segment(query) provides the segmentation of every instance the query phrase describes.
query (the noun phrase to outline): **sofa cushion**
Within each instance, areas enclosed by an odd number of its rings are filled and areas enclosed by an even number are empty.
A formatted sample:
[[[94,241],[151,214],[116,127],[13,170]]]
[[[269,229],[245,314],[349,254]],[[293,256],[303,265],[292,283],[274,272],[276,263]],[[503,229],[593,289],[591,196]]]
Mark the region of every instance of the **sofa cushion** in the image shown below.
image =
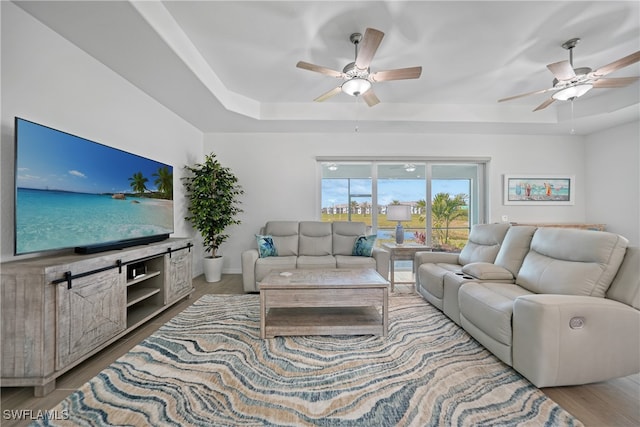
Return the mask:
[[[482,334],[475,334],[469,330],[470,334],[488,348],[496,347],[504,349],[497,356],[510,365],[511,359],[510,351],[504,351],[505,348],[510,348],[512,344],[512,318],[514,301],[517,297],[532,294],[526,290],[516,285],[501,283],[492,283],[488,284],[475,282],[462,284],[459,290],[458,297],[460,315],[476,329],[482,332]],[[492,346],[491,342],[482,342],[488,339],[497,342],[499,346]]]
[[[627,239],[614,233],[574,229],[550,228],[539,228],[534,234],[529,252],[526,256],[516,279],[516,283],[529,291],[540,294],[558,294],[603,297],[611,283],[622,261],[628,243]]]
[[[376,260],[372,257],[351,256],[343,255],[335,255],[337,268],[371,268],[376,269],[377,267]]]
[[[256,235],[259,257],[262,258],[273,256],[278,256],[277,250],[275,247],[272,236],[268,235]]]
[[[352,255],[354,245],[357,237],[366,234],[366,224],[362,222],[353,222],[340,221],[332,223],[333,245],[333,255]]]
[[[331,223],[327,222],[311,221],[304,221],[299,223],[299,237],[298,254],[301,256],[324,256],[332,254],[332,228]]]
[[[462,250],[459,256],[459,263],[462,265],[474,262],[494,262],[506,233],[510,226],[508,223],[499,223],[495,224],[479,224],[472,227],[469,236],[468,241]]]
[[[272,236],[275,246],[279,256],[285,256],[298,255],[298,221],[271,221],[266,223],[263,234]]]
[[[255,264],[255,281],[258,282],[262,281],[269,272],[273,270],[280,270],[284,271],[289,270],[294,270],[296,267],[296,256],[279,256],[275,257],[259,258]]]
[[[297,257],[296,268],[299,269],[327,268],[336,268],[336,260],[334,256],[330,255],[301,255]]]
[[[371,257],[373,249],[376,239],[377,235],[364,235],[356,237],[352,251],[352,256],[360,256]]]
[[[532,238],[537,228],[534,226],[511,226],[507,231],[494,263],[495,264],[504,268],[512,274],[512,278],[516,277],[526,255],[529,251]]]
[[[513,274],[508,270],[498,265],[490,263],[480,262],[468,264],[462,267],[462,272],[479,280],[498,280],[502,281],[507,280],[514,280]]]
[[[607,298],[618,301],[631,306],[640,311],[640,274],[639,270],[640,264],[640,248],[634,246],[627,248],[624,259],[611,285],[606,294]]]

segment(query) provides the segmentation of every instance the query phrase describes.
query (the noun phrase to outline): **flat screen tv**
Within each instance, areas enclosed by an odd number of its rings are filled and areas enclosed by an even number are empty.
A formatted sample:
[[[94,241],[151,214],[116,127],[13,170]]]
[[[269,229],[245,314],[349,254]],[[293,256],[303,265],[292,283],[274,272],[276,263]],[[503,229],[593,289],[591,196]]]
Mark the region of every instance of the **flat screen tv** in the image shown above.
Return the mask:
[[[17,117],[15,121],[15,255],[73,248],[79,253],[90,253],[164,240],[173,232],[173,168],[169,165],[104,145]]]

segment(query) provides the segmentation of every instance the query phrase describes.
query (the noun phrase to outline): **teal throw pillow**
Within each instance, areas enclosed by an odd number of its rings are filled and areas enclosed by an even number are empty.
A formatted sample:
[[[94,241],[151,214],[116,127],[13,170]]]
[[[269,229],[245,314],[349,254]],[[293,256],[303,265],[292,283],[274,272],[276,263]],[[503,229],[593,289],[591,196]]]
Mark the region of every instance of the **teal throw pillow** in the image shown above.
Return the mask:
[[[274,244],[272,236],[268,235],[256,235],[257,243],[258,247],[259,257],[262,258],[274,256],[278,256],[277,250]]]
[[[375,242],[377,235],[363,235],[357,237],[354,244],[352,255],[357,256],[364,256],[371,257],[372,253]]]

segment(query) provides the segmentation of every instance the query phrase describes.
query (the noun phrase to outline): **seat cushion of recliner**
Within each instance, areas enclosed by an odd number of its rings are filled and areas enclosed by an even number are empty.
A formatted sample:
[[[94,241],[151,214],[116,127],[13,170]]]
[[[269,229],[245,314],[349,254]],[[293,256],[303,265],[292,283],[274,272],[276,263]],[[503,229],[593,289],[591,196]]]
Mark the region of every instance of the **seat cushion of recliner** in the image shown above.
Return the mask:
[[[275,269],[280,270],[295,269],[297,256],[276,256],[274,257],[260,258],[256,260],[255,269],[255,278],[256,282],[260,282],[271,271]]]
[[[334,256],[330,255],[326,255],[324,256],[298,256],[296,265],[297,269],[323,268],[336,268],[336,260]]]
[[[376,269],[377,266],[376,261],[373,257],[356,256],[340,255],[335,255],[336,260],[336,264],[338,268],[371,268]]]
[[[466,283],[460,287],[458,295],[460,313],[464,318],[491,338],[504,345],[511,346],[512,340],[512,317],[514,300],[520,296],[532,293],[516,285],[501,283]]]

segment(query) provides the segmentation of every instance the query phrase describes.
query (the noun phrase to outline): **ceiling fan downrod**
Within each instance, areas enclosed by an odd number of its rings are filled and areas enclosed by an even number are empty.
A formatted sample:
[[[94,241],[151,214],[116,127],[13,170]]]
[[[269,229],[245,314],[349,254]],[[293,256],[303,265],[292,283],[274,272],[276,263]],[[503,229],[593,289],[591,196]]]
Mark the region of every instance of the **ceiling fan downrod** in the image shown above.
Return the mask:
[[[362,39],[362,34],[360,33],[352,33],[350,36],[350,40],[352,44],[354,44],[355,51],[354,62],[357,58],[358,54],[358,46]]]
[[[561,45],[563,48],[568,50],[569,52],[569,61],[572,68],[573,68],[573,48],[582,40],[579,38],[572,38]]]

